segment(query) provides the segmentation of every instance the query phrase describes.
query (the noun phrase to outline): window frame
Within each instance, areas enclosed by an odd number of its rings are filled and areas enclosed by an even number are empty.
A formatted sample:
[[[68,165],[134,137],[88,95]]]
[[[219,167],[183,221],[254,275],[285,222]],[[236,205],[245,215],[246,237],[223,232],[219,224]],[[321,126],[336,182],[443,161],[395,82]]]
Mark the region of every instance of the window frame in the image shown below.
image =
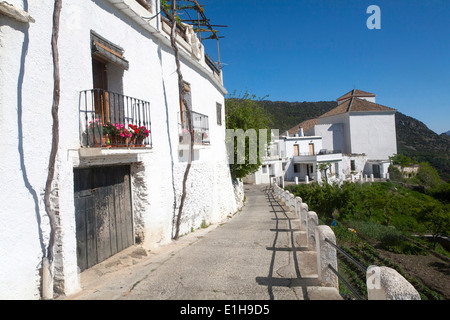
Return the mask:
[[[217,121],[217,125],[222,125],[222,104],[221,104],[217,102],[216,103],[216,113]]]

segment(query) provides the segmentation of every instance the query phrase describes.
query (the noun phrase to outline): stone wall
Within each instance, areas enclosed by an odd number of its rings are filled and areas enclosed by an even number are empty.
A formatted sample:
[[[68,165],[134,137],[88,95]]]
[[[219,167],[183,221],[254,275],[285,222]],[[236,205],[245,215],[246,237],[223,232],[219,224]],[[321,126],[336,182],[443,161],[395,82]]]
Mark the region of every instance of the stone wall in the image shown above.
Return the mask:
[[[317,272],[319,281],[325,286],[339,288],[339,279],[336,273],[338,271],[336,243],[335,235],[332,229],[328,226],[319,224],[318,218],[316,213],[308,210],[307,204],[302,202],[301,197],[295,197],[293,194],[274,183],[274,197],[278,199],[285,209],[294,213],[300,219],[300,230],[306,231],[307,246],[309,250],[316,250],[317,258]],[[416,289],[402,276],[394,269],[387,267],[369,266],[367,269],[366,282],[368,290],[367,295],[369,300],[420,300],[420,296]]]

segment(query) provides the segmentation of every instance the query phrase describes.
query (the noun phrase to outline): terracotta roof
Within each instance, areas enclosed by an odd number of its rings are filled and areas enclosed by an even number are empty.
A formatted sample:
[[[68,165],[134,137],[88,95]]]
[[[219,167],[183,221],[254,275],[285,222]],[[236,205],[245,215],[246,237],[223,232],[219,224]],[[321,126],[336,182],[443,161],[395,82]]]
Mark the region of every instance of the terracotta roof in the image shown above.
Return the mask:
[[[337,101],[345,100],[350,98],[353,97],[375,97],[376,95],[372,93],[371,93],[356,89],[354,89],[337,99]]]
[[[373,111],[378,112],[395,111],[397,110],[375,103],[365,100],[354,97],[346,101],[339,105],[335,108],[319,117],[321,118],[344,113],[351,112],[362,112]]]
[[[294,127],[288,130],[288,133],[291,135],[297,134],[299,131],[300,127],[302,127],[304,132],[305,133],[318,124],[318,119],[308,119],[310,120],[306,120],[300,123]]]

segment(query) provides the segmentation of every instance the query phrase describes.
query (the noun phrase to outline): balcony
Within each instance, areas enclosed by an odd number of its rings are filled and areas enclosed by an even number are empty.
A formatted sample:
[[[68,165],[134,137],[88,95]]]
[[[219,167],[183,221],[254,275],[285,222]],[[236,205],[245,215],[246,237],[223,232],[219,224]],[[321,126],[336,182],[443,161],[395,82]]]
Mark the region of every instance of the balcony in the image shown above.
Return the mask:
[[[150,103],[146,101],[116,93],[100,89],[93,89],[80,92],[79,102],[80,140],[82,147],[93,148],[152,148],[150,112]]]
[[[299,153],[299,155],[293,157],[294,161],[294,163],[309,163],[318,162],[337,161],[341,161],[342,159],[342,154],[341,150],[329,150],[323,149],[318,152],[312,153],[314,154],[308,153]]]
[[[193,124],[194,140],[194,145],[210,145],[209,128],[209,121],[208,116],[195,112],[191,111],[192,120]],[[190,145],[191,136],[188,127],[189,129],[187,113],[188,112],[184,111],[178,113],[179,125],[179,142],[181,146]]]

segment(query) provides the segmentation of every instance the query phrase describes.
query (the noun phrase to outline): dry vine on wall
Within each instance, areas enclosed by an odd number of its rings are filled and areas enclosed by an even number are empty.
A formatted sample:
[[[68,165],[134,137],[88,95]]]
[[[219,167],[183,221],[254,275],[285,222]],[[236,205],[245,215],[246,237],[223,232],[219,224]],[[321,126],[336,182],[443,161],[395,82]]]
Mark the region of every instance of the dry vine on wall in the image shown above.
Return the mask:
[[[60,75],[59,60],[58,43],[60,19],[60,15],[62,7],[62,0],[55,0],[54,4],[53,17],[52,34],[51,43],[53,63],[53,101],[51,111],[53,124],[52,125],[52,133],[51,150],[49,159],[48,172],[45,188],[44,199],[45,209],[49,219],[50,225],[50,233],[49,242],[46,255],[43,259],[43,268],[48,270],[43,270],[43,274],[49,274],[50,279],[48,280],[51,287],[42,291],[50,291],[48,292],[44,292],[44,298],[51,298],[53,293],[53,273],[52,268],[54,256],[54,249],[56,234],[57,223],[56,218],[57,213],[56,213],[51,204],[51,196],[55,173],[55,168],[58,148],[59,146],[59,116],[58,116],[60,97]],[[49,283],[43,283],[44,288]]]
[[[173,238],[178,241],[181,222],[182,213],[186,197],[187,191],[186,187],[188,175],[191,168],[191,163],[193,159],[193,150],[194,140],[192,124],[192,117],[191,113],[190,106],[185,99],[185,90],[183,76],[181,70],[178,47],[176,42],[177,12],[177,5],[176,0],[172,0],[172,10],[171,14],[172,22],[171,32],[170,36],[172,49],[174,50],[174,55],[176,63],[176,69],[178,77],[178,84],[180,104],[180,110],[185,110],[186,112],[189,134],[190,132],[190,140],[189,159],[185,171],[183,178],[182,187],[182,193],[179,207],[178,212],[176,219],[176,229],[175,234]]]

